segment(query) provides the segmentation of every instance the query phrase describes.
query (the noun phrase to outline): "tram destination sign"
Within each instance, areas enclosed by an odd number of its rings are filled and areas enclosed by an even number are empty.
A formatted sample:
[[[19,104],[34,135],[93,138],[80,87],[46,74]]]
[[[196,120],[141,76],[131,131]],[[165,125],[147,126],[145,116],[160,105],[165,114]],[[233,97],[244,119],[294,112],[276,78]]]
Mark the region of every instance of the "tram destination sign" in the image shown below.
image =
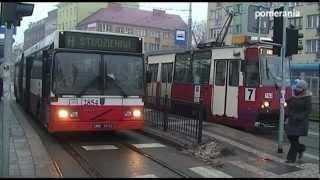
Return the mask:
[[[59,47],[61,48],[80,49],[92,50],[109,51],[132,52],[130,53],[141,53],[142,51],[142,42],[140,38],[138,37],[122,36],[102,34],[87,33],[79,32],[60,32],[59,37]]]

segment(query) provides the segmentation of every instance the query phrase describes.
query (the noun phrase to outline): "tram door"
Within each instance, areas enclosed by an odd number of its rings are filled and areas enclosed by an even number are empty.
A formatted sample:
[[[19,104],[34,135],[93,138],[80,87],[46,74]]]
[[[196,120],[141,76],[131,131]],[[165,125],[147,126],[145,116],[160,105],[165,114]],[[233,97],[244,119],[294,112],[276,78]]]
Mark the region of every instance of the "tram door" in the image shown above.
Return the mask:
[[[239,82],[240,64],[240,60],[215,60],[215,68],[213,90],[212,103],[213,101],[212,111],[213,115],[232,117],[237,118],[238,116],[238,100]]]
[[[172,97],[171,96],[172,78],[173,63],[162,63],[161,66],[161,81],[160,94],[161,98],[164,98],[166,94],[167,96],[168,94],[168,98]]]
[[[158,73],[159,65],[158,63],[156,64],[150,64],[148,65],[149,69],[149,71],[151,74],[151,78],[150,82],[147,82],[147,92],[149,97],[156,97],[157,95],[157,83]],[[156,100],[152,98],[151,101]],[[153,102],[151,103],[155,103],[157,102]]]

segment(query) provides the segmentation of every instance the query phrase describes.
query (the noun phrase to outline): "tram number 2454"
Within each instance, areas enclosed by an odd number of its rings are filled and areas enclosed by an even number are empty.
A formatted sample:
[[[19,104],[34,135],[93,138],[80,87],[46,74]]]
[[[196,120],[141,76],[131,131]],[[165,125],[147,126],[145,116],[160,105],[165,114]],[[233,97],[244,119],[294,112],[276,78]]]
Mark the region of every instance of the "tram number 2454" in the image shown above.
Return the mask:
[[[245,101],[255,101],[255,95],[256,89],[254,88],[245,88]]]
[[[82,103],[84,105],[99,105],[100,104],[100,100],[98,99],[84,99]]]

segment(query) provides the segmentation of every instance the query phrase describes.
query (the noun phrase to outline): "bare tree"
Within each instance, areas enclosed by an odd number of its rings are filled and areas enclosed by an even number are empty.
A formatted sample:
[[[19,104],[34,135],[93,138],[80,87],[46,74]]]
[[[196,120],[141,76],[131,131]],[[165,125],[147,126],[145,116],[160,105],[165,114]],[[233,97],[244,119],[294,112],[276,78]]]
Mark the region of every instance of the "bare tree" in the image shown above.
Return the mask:
[[[206,41],[208,34],[207,23],[204,19],[203,21],[195,21],[192,26],[193,44],[192,42],[193,47],[195,47],[201,42],[202,42]]]

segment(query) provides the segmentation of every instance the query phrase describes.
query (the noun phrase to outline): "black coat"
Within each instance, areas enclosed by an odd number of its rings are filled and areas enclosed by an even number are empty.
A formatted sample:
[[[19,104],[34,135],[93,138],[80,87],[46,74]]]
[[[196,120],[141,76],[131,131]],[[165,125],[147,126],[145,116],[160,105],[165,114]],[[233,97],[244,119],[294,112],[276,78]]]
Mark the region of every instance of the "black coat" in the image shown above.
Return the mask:
[[[288,121],[285,127],[286,132],[288,136],[307,136],[308,134],[309,122],[308,124],[309,115],[312,109],[311,94],[307,92],[307,95],[299,96],[293,96],[287,100],[288,110]]]

